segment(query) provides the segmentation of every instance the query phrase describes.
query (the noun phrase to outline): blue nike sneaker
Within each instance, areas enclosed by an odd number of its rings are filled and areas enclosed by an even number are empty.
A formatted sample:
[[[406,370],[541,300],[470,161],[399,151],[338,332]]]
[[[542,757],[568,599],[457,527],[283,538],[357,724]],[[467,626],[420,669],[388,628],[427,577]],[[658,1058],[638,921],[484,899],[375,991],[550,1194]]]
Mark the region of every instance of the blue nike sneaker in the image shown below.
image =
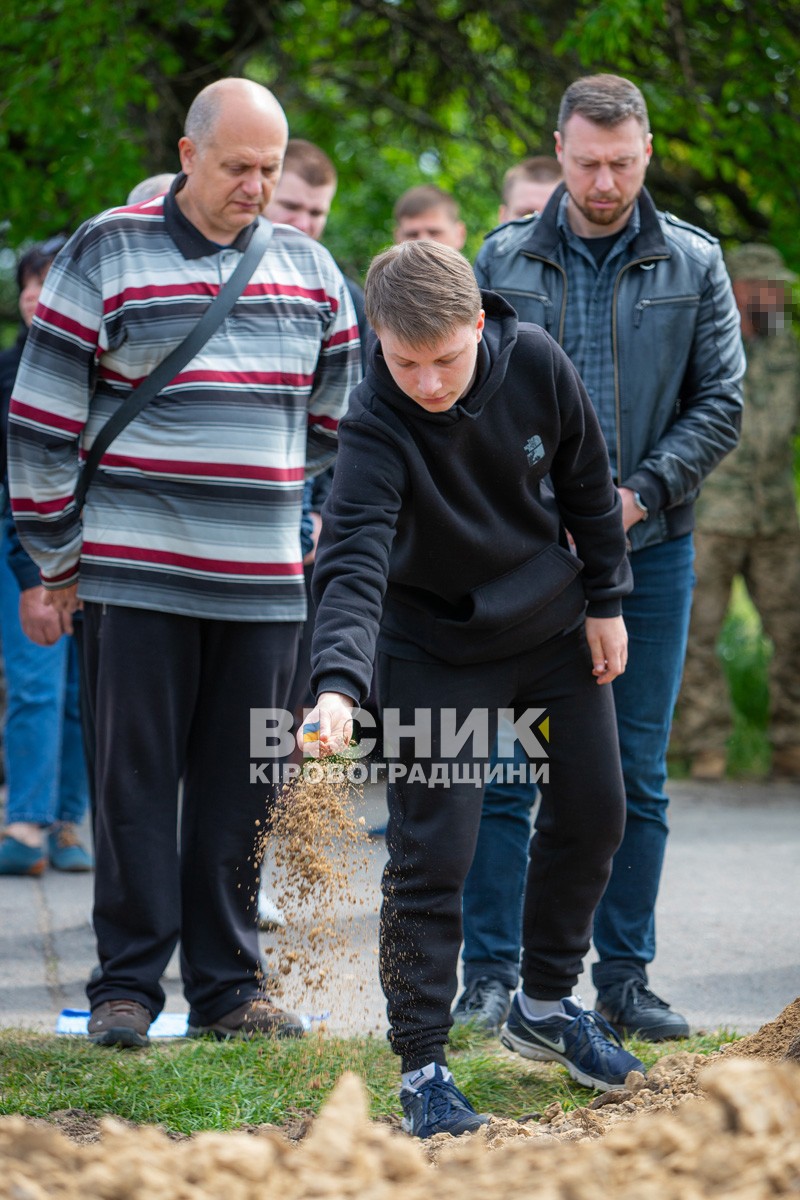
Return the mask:
[[[477,1114],[467,1099],[457,1088],[451,1079],[445,1079],[442,1069],[437,1063],[434,1076],[428,1079],[423,1078],[418,1084],[404,1085],[399,1093],[404,1115],[402,1126],[404,1131],[422,1139],[427,1139],[438,1133],[448,1133],[454,1136],[473,1131],[488,1123],[489,1117],[485,1114]]]
[[[532,1060],[557,1062],[566,1067],[571,1077],[584,1086],[606,1091],[624,1084],[628,1072],[635,1070],[645,1074],[646,1070],[641,1061],[624,1049],[620,1039],[610,1024],[595,1011],[585,1009],[568,998],[562,1002],[566,1012],[533,1019],[524,1017],[516,994],[506,1022],[501,1031],[500,1040],[506,1048]]]

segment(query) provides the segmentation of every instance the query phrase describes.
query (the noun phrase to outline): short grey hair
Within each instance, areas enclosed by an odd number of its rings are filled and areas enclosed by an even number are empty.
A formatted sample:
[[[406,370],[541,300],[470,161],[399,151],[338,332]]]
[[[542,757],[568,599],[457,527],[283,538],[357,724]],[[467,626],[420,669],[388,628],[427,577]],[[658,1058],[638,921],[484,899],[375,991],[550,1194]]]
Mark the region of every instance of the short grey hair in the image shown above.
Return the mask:
[[[649,121],[647,107],[643,94],[635,84],[626,78],[609,74],[600,74],[581,78],[570,85],[562,97],[558,115],[558,128],[563,139],[565,127],[570,117],[576,114],[599,125],[613,128],[633,116],[640,125],[645,138],[649,132]]]
[[[218,89],[209,87],[202,90],[192,102],[186,116],[184,128],[184,133],[187,138],[191,139],[198,148],[204,148],[211,142],[214,127],[218,118],[223,99]]]
[[[481,295],[471,265],[458,251],[428,238],[396,244],[373,259],[365,280],[365,307],[367,319],[380,338],[382,331],[389,331],[408,345],[435,346],[460,326],[477,323],[482,307]]]
[[[225,77],[206,86],[192,101],[185,120],[184,133],[199,149],[204,149],[213,142],[215,127],[225,103],[233,105],[249,104],[273,115],[286,127],[286,119],[282,106],[271,91],[252,80],[236,77]]]

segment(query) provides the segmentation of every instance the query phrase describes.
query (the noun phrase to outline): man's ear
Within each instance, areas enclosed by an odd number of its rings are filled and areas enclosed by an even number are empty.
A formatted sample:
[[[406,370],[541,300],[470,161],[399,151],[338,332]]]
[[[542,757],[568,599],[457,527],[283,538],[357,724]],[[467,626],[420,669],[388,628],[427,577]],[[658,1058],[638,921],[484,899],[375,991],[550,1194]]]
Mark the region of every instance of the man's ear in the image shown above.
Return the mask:
[[[554,139],[556,155],[559,162],[563,162],[563,141],[559,130],[554,130]]]
[[[482,334],[485,324],[485,310],[481,310],[476,324],[476,342],[480,342],[482,338]]]
[[[179,139],[178,146],[179,153],[182,169],[186,175],[191,175],[197,156],[197,149],[196,145],[192,139],[184,136]]]

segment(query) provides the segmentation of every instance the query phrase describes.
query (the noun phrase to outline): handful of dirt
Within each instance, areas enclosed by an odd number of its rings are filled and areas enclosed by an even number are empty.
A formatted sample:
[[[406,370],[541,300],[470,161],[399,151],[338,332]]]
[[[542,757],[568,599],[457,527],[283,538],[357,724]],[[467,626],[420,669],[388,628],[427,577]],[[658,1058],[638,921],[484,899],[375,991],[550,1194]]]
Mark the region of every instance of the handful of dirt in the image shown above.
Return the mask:
[[[268,893],[275,896],[287,924],[274,932],[273,965],[284,983],[291,977],[309,989],[320,989],[349,949],[349,924],[365,900],[353,885],[354,865],[366,864],[371,853],[364,818],[357,816],[355,800],[359,799],[339,762],[307,762],[300,777],[285,787],[277,799],[268,830],[260,848],[261,854],[268,850],[268,864],[262,875]],[[270,989],[278,995],[285,989],[280,985]]]

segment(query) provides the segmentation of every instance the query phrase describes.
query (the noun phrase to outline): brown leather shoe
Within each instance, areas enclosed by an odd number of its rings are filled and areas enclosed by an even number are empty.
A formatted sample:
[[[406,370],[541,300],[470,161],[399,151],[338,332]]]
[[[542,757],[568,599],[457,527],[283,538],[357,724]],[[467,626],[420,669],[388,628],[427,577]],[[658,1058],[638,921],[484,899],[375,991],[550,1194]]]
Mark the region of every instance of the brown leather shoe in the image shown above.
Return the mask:
[[[249,1038],[254,1036],[287,1037],[302,1037],[305,1032],[302,1022],[298,1016],[290,1012],[283,1011],[266,998],[254,998],[208,1025],[189,1025],[187,1032],[188,1037],[212,1036],[220,1040],[232,1038]]]
[[[149,1045],[148,1031],[153,1019],[149,1010],[138,1002],[128,999],[114,999],[103,1003],[92,1011],[88,1024],[89,1039],[97,1045],[108,1046],[119,1046],[125,1048],[139,1048]]]
[[[690,776],[692,780],[712,782],[723,780],[725,776],[727,763],[727,757],[724,751],[713,750],[699,751],[693,756],[690,771]]]

